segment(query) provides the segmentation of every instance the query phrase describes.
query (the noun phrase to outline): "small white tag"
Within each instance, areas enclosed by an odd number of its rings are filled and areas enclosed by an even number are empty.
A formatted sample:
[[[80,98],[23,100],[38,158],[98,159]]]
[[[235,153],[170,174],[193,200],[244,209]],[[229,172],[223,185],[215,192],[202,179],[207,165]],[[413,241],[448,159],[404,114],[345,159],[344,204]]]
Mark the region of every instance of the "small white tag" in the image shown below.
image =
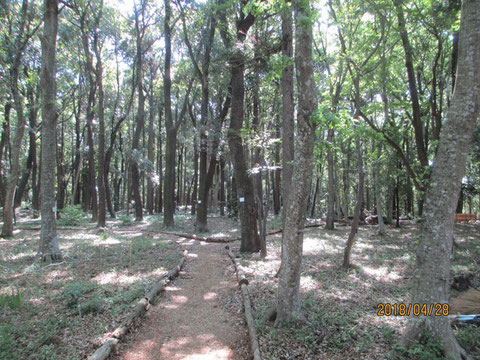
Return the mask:
[[[201,204],[202,202],[202,200],[198,200],[198,204]]]
[[[240,197],[239,200],[240,204],[241,203],[245,202],[245,198],[244,197]]]
[[[53,208],[52,206],[52,210],[55,214],[57,212],[57,208],[55,205]]]

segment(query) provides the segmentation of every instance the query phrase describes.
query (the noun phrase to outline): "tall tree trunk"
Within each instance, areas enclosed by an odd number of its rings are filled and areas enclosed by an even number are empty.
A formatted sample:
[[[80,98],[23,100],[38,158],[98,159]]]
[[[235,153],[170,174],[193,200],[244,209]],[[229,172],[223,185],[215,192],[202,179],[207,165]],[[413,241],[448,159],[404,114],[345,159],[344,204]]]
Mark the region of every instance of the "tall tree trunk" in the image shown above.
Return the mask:
[[[450,258],[453,242],[454,216],[462,179],[465,173],[465,165],[474,128],[480,112],[480,1],[464,0],[462,4],[462,9],[457,73],[455,89],[445,122],[442,127],[440,140],[432,171],[430,184],[427,191],[423,225],[422,223],[420,242],[417,251],[416,269],[413,280],[412,303],[431,304],[448,303],[450,296]],[[437,316],[410,317],[402,341],[403,345],[409,345],[412,341],[427,333],[443,345],[446,357],[458,360],[469,358],[456,340],[450,325],[450,320],[445,316]]]
[[[225,160],[223,156],[221,156],[220,161],[220,173],[221,171],[220,178],[220,199],[219,197],[220,203],[220,216],[225,216],[225,207],[226,203],[225,192]]]
[[[271,175],[273,199],[273,205],[274,215],[279,215],[281,208],[281,197],[280,199],[281,191],[281,179],[282,173],[280,167],[281,166],[280,161],[280,144],[276,143],[274,150],[274,163],[277,168],[273,171]],[[279,139],[281,138],[280,127],[281,125],[279,119],[277,119],[276,124],[276,138]]]
[[[56,40],[58,25],[58,4],[56,0],[44,0],[44,32],[42,40],[42,74],[41,78],[42,98],[42,118],[43,122],[42,126],[41,179],[41,229],[39,249],[39,256],[43,262],[50,261],[55,262],[62,260],[62,254],[59,248],[56,230],[55,182],[56,160],[56,125],[57,121],[56,98],[56,83],[55,79],[56,69]]]
[[[357,134],[356,143],[356,149],[358,161],[358,184],[356,201],[351,228],[344,252],[343,266],[346,270],[350,267],[351,261],[351,252],[355,239],[356,234],[358,231],[360,216],[361,208],[362,208],[364,185],[364,174],[361,148],[359,136]]]
[[[154,211],[154,184],[153,180],[154,166],[153,168],[154,160],[155,134],[154,130],[155,106],[153,81],[155,73],[151,69],[150,76],[150,83],[149,106],[149,115],[148,138],[147,153],[148,159],[152,167],[147,178],[147,197],[146,202],[147,210],[150,215],[153,215]]]
[[[144,22],[144,14],[146,2],[141,2],[141,10],[135,9],[136,46],[136,84],[137,88],[138,104],[135,130],[132,142],[132,158],[130,163],[130,167],[132,183],[133,197],[135,205],[135,221],[143,221],[143,209],[140,191],[140,174],[138,164],[142,157],[142,153],[139,148],[140,138],[143,131],[145,119],[145,96],[143,90],[143,37],[145,33],[145,28],[140,26],[140,22]],[[141,13],[142,19],[140,20],[139,10]]]
[[[98,218],[97,227],[102,228],[106,226],[106,209],[105,164],[105,130],[104,107],[103,69],[103,65],[101,57],[101,51],[98,42],[98,31],[95,35],[94,46],[96,57],[96,78],[98,90],[98,119],[99,123],[98,146],[98,153],[97,157],[98,161],[98,175],[97,179],[98,183],[98,193],[99,197],[98,204]],[[103,0],[100,1],[101,6],[103,6]]]
[[[254,190],[252,180],[248,175],[248,169],[247,162],[245,158],[245,150],[241,133],[243,128],[244,118],[244,77],[245,61],[243,52],[235,50],[230,59],[231,71],[232,100],[230,125],[228,131],[227,137],[233,166],[238,199],[239,214],[241,226],[241,241],[240,252],[256,252],[260,250],[260,242],[257,225],[257,210],[255,205]],[[251,13],[245,16],[242,9],[240,12],[240,19],[237,23],[237,46],[242,46],[247,34],[255,19]]]
[[[424,170],[428,167],[428,163],[427,150],[425,146],[423,124],[421,117],[421,111],[419,101],[417,85],[413,60],[413,49],[410,43],[407,30],[406,29],[406,22],[402,7],[404,3],[400,0],[393,0],[397,15],[398,21],[398,26],[405,54],[405,66],[407,71],[409,90],[412,108],[412,123],[414,130],[418,159]],[[424,197],[422,195],[419,205],[419,216],[422,216]],[[422,191],[425,189],[426,175],[422,175],[421,180]],[[423,170],[421,174],[426,173]]]
[[[0,143],[0,164],[2,164],[4,156],[7,157],[9,145],[10,121],[10,117],[12,106],[11,102],[7,101],[4,108],[4,120],[2,128],[2,133]],[[1,204],[3,204],[5,200],[6,194],[6,189],[3,172],[3,166],[0,166],[0,196]]]
[[[12,146],[10,152],[10,171],[7,178],[7,183],[3,207],[3,224],[1,237],[13,237],[13,224],[14,198],[20,171],[20,166],[19,161],[21,148],[26,122],[23,106],[23,98],[18,87],[20,79],[19,73],[24,50],[23,42],[27,19],[28,1],[23,1],[22,6],[19,32],[15,40],[15,52],[13,62],[10,69],[10,87],[15,109],[17,116],[17,128],[14,135]]]
[[[64,128],[65,120],[63,119],[60,126],[60,135],[57,128],[57,142],[60,146],[56,146],[57,166],[57,192],[56,196],[57,200],[56,205],[58,210],[63,209],[65,201],[66,191],[66,185],[64,179],[64,157],[65,139]],[[57,218],[59,217],[59,213],[57,211]]]
[[[375,191],[376,203],[378,222],[378,227],[379,225],[378,231],[379,235],[385,235],[386,231],[385,230],[385,226],[383,218],[383,210],[381,194],[382,194],[380,183],[380,167],[381,147],[380,143],[377,150],[377,162],[375,166],[374,173],[374,181]]]
[[[297,124],[297,146],[295,150],[295,161],[288,203],[288,211],[285,217],[282,245],[282,269],[280,273],[277,298],[277,316],[276,320],[278,324],[291,319],[302,319],[300,293],[299,293],[301,269],[303,242],[303,232],[309,187],[311,181],[313,152],[315,133],[315,123],[312,118],[317,106],[317,90],[315,86],[312,55],[312,24],[313,18],[309,1],[297,0],[292,2],[295,13],[296,43],[295,62],[297,73],[298,105]]]
[[[334,211],[335,193],[334,170],[334,155],[333,151],[334,130],[329,128],[327,137],[328,147],[327,153],[328,177],[328,182],[327,209],[326,222],[325,229],[330,230],[334,230],[334,218],[335,216]]]
[[[159,182],[157,192],[157,197],[156,204],[158,213],[163,213],[163,182],[164,178],[163,173],[163,161],[162,138],[162,116],[163,112],[162,109],[159,109],[158,138],[158,147],[157,145],[158,158],[157,162],[158,166]]]
[[[282,179],[282,201],[283,205],[282,216],[282,225],[285,229],[285,218],[288,207],[289,192],[291,188],[292,175],[293,171],[294,151],[294,111],[295,107],[294,102],[294,83],[293,79],[294,69],[292,64],[283,68],[281,81],[282,87]],[[282,10],[282,55],[287,58],[293,58],[293,40],[292,17],[292,12],[291,7],[285,6]]]
[[[165,40],[165,57],[164,80],[164,95],[165,113],[166,135],[166,154],[165,163],[166,161],[164,184],[164,216],[163,223],[166,228],[174,228],[174,213],[175,209],[174,205],[175,189],[175,156],[177,135],[175,126],[173,122],[171,98],[171,29],[170,24],[171,10],[169,1],[165,0],[164,4],[165,6],[164,32]]]
[[[37,174],[36,143],[36,132],[37,102],[35,97],[33,84],[27,82],[28,115],[29,125],[29,149],[26,164],[26,168],[19,183],[15,196],[15,207],[20,207],[23,195],[31,175],[32,175],[32,204],[38,196]],[[28,72],[26,69],[25,74],[28,78]],[[0,157],[0,164],[1,162],[1,155]],[[0,176],[1,178],[1,171]]]

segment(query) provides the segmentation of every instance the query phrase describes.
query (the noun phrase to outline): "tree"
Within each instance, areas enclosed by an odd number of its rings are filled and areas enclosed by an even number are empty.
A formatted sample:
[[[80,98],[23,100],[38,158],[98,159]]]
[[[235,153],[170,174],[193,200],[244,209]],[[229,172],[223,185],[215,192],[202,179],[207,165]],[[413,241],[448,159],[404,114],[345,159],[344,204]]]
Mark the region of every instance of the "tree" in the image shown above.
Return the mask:
[[[98,148],[98,175],[97,180],[99,200],[98,201],[98,221],[97,226],[101,228],[106,226],[106,203],[105,180],[105,111],[104,98],[105,96],[103,82],[103,67],[101,49],[99,42],[99,33],[97,29],[94,36],[94,50],[96,58],[96,78],[98,90],[98,117],[99,125]],[[100,3],[100,15],[102,14],[103,4],[103,0],[101,0]]]
[[[245,157],[245,150],[241,133],[244,121],[244,107],[245,85],[244,81],[245,61],[245,57],[241,48],[244,44],[248,32],[255,20],[254,14],[250,13],[244,15],[243,8],[247,1],[242,0],[236,28],[236,33],[237,43],[232,51],[229,61],[231,65],[231,83],[232,89],[231,112],[231,120],[227,135],[231,158],[234,169],[234,174],[239,206],[239,214],[241,225],[241,252],[256,252],[260,250],[260,242],[257,225],[257,211],[255,203],[253,183],[248,174],[248,169]]]
[[[454,216],[462,179],[465,173],[465,165],[474,128],[480,113],[480,2],[475,0],[464,0],[462,5],[461,26],[459,37],[458,58],[455,87],[450,106],[447,111],[447,117],[442,127],[439,143],[426,196],[423,222],[420,233],[420,241],[417,251],[416,266],[413,281],[412,303],[428,304],[439,303],[448,303],[450,294],[450,257],[453,241]],[[469,357],[456,341],[448,318],[444,316],[409,317],[408,325],[401,342],[407,346],[427,333],[443,345],[446,357],[456,359],[465,359]]]
[[[42,100],[42,138],[41,145],[42,147],[41,156],[41,227],[39,255],[43,262],[51,261],[56,262],[62,260],[62,254],[59,248],[56,230],[56,212],[55,189],[56,157],[56,130],[57,120],[56,97],[56,82],[55,78],[56,70],[56,40],[58,28],[58,5],[57,0],[45,0],[44,5],[44,31],[42,39],[42,65],[41,78]]]
[[[10,91],[13,99],[14,107],[17,117],[17,127],[13,137],[13,141],[11,149],[11,164],[5,194],[3,206],[3,225],[1,235],[3,237],[9,237],[13,236],[13,222],[14,200],[15,193],[20,172],[20,155],[22,142],[26,123],[26,119],[24,114],[23,97],[20,87],[20,75],[22,63],[25,51],[29,41],[38,28],[38,26],[31,29],[31,25],[32,16],[29,12],[29,7],[35,6],[27,1],[29,0],[24,0],[21,5],[19,25],[18,31],[14,41],[13,46],[9,72]]]
[[[202,35],[203,48],[201,52],[203,57],[200,65],[196,58],[188,35],[186,23],[186,16],[182,8],[182,19],[185,42],[187,46],[189,55],[193,65],[194,71],[200,82],[202,95],[199,130],[200,148],[199,161],[200,159],[198,186],[199,184],[198,195],[198,204],[196,204],[196,221],[195,226],[197,232],[208,232],[207,222],[208,204],[208,197],[214,174],[215,173],[217,150],[215,146],[212,152],[212,156],[215,160],[207,168],[208,148],[208,141],[207,130],[208,124],[209,90],[209,74],[212,48],[215,36],[216,22],[213,12],[208,16],[206,30]],[[218,133],[214,133],[214,143],[218,143]]]
[[[283,233],[282,246],[282,269],[280,276],[277,297],[277,316],[276,320],[278,324],[290,319],[302,319],[300,295],[299,291],[303,245],[303,232],[307,199],[312,173],[312,162],[315,132],[315,113],[317,106],[317,92],[314,78],[312,52],[312,24],[313,20],[309,2],[304,0],[296,0],[291,2],[295,11],[296,46],[295,53],[295,63],[297,74],[298,106],[297,121],[297,143],[295,149],[295,164],[293,170],[291,187],[288,202],[288,206]]]

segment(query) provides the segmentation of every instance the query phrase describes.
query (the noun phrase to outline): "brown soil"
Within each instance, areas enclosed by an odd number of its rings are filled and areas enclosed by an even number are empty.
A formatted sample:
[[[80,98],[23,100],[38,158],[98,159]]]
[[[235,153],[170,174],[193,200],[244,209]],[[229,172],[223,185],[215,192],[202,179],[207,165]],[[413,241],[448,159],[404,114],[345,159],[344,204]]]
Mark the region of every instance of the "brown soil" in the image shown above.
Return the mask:
[[[167,359],[183,359],[194,360],[201,359],[224,360],[228,359],[239,360],[248,359],[248,340],[243,322],[243,314],[238,311],[234,313],[225,308],[223,299],[235,298],[236,286],[234,274],[231,270],[231,264],[224,249],[224,245],[203,243],[193,240],[182,239],[178,242],[188,251],[187,262],[178,279],[168,286],[166,291],[159,300],[157,305],[150,309],[136,333],[130,335],[126,342],[121,345],[116,359],[128,360]]]

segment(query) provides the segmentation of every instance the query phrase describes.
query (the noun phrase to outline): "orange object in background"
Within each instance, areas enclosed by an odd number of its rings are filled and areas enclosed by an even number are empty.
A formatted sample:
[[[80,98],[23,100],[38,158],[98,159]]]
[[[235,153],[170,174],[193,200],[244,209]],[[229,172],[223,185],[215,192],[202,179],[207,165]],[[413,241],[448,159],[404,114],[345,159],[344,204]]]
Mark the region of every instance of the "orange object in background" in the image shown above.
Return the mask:
[[[472,221],[470,220],[476,221],[476,214],[467,214],[457,213],[455,216],[455,222],[465,222]]]

